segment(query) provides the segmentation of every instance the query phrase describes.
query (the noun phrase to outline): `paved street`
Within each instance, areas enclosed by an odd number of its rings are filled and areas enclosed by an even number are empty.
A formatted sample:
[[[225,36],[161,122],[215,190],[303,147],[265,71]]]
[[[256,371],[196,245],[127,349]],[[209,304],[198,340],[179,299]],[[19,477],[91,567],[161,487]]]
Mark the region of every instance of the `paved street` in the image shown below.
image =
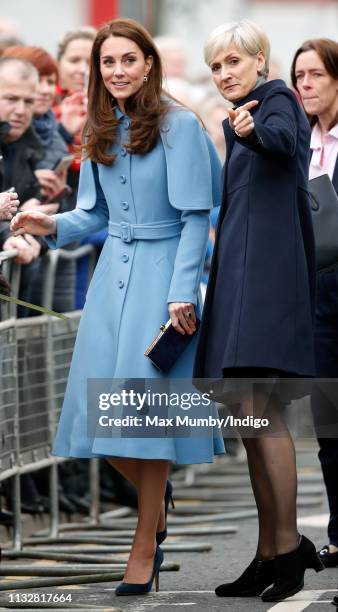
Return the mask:
[[[170,515],[170,530],[176,534],[169,537],[165,546],[165,563],[179,563],[180,571],[162,571],[160,577],[160,592],[143,597],[116,598],[114,594],[115,583],[107,582],[96,584],[38,588],[16,591],[16,593],[58,593],[72,596],[72,603],[68,603],[66,608],[90,606],[92,610],[110,610],[114,607],[127,612],[142,612],[153,610],[171,612],[176,609],[183,610],[244,612],[249,611],[300,612],[308,608],[310,612],[328,612],[331,608],[330,603],[337,588],[337,569],[327,570],[318,574],[311,570],[306,573],[305,590],[286,602],[275,604],[265,604],[259,598],[249,599],[229,599],[217,598],[214,593],[215,586],[222,582],[235,579],[252,558],[255,549],[257,525],[244,463],[220,462],[213,468],[212,473],[204,472],[197,474],[195,483],[188,486],[180,480],[181,474],[175,474],[176,508]],[[318,548],[326,542],[327,509],[320,474],[313,454],[304,448],[298,455],[300,480],[299,511],[299,531],[312,539]],[[119,530],[104,533],[106,538],[123,538],[126,544],[130,541],[130,529],[134,519],[131,515],[114,521]],[[167,551],[178,544],[186,548],[190,544],[196,548],[207,548],[204,552]],[[211,505],[209,501],[196,503],[195,497],[203,497],[203,490],[216,499]],[[10,591],[0,592],[0,605],[8,605]],[[97,548],[96,544],[87,542],[79,549],[73,546],[73,550]],[[189,510],[195,507],[199,514],[185,514],[185,508]],[[18,560],[14,563],[36,564],[36,561]],[[114,557],[125,558],[126,552],[115,552]],[[53,562],[39,561],[40,565],[53,567]],[[251,518],[240,518],[242,513],[251,514]],[[85,539],[90,532],[82,531],[80,535]],[[187,531],[187,535],[176,535],[183,529]],[[223,481],[228,483],[226,488],[219,486]],[[237,518],[234,514],[225,518],[231,512],[238,512]],[[61,550],[61,541],[55,550]],[[225,493],[228,501],[221,500]],[[201,512],[207,513],[203,519]],[[77,532],[67,532],[67,536]],[[231,533],[223,533],[226,529]]]
[[[114,587],[106,583],[91,585],[87,587],[34,589],[34,593],[41,592],[58,592],[72,595],[73,603],[91,603],[93,607],[114,605],[127,612],[143,612],[153,610],[161,612],[173,612],[175,609],[200,612],[220,612],[225,610],[230,612],[265,611],[272,610],[276,612],[299,612],[308,608],[310,612],[328,612],[332,607],[328,606],[337,587],[337,570],[327,570],[318,574],[311,570],[306,573],[305,590],[287,602],[274,605],[263,603],[259,598],[251,599],[221,599],[214,595],[213,588],[221,582],[236,578],[252,555],[255,543],[256,521],[253,519],[244,521],[237,535],[224,537],[212,536],[207,538],[213,547],[212,551],[198,554],[184,553],[166,553],[165,561],[178,561],[180,565],[180,572],[162,572],[160,576],[160,592],[151,594],[145,597],[115,598]],[[306,527],[303,531],[319,545],[326,541],[324,527]],[[8,601],[8,593],[1,593],[0,602]]]

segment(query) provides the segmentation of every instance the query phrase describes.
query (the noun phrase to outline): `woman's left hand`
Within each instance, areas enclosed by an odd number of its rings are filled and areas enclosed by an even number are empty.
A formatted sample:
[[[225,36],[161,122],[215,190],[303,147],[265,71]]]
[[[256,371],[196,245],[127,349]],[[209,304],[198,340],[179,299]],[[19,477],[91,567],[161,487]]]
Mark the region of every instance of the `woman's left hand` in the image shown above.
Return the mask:
[[[257,100],[253,100],[235,109],[228,109],[229,120],[229,124],[231,128],[235,131],[236,135],[243,138],[249,136],[253,132],[254,128],[254,120],[250,112],[251,109],[258,105],[259,102]]]
[[[183,335],[187,333],[191,336],[196,330],[196,321],[195,308],[192,303],[178,302],[180,303],[170,303],[168,307],[169,313],[173,327],[180,333]]]

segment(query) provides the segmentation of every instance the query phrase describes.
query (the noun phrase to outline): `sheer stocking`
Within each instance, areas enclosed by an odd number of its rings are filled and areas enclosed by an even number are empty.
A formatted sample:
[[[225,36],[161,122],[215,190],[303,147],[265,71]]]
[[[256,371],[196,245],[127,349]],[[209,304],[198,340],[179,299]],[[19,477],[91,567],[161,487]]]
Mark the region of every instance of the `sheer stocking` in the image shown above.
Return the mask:
[[[263,393],[257,393],[243,399],[240,408],[240,416],[252,416],[269,419],[270,424],[269,432],[259,432],[256,437],[243,437],[243,441],[247,454],[251,482],[258,510],[259,532],[257,555],[262,558],[269,558],[295,549],[298,544],[298,536],[296,518],[296,506],[297,484],[296,461],[294,444],[282,415],[283,408],[276,396],[269,396]]]

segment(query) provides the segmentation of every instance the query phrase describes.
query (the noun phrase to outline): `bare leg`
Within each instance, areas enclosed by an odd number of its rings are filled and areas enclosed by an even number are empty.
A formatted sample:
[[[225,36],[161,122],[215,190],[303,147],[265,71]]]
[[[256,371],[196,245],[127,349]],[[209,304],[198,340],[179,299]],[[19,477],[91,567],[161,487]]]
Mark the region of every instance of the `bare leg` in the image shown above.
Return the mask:
[[[107,461],[127,479],[130,483],[134,485],[139,495],[141,472],[140,460],[138,459],[125,458],[111,457],[106,457]],[[163,503],[163,498],[162,500],[162,505],[156,531],[162,531],[165,527],[165,519]],[[163,495],[164,498],[164,492]]]
[[[139,460],[137,459],[126,458],[112,457],[106,457],[107,462],[115,468],[119,472],[132,484],[133,484],[137,490],[139,486]]]
[[[124,578],[124,582],[135,583],[143,583],[148,581],[152,573],[153,561],[156,548],[156,542],[155,538],[159,517],[163,503],[163,499],[165,491],[168,472],[168,461],[160,460],[137,460],[139,467],[138,507],[138,521],[133,544],[129,558],[126,572]]]

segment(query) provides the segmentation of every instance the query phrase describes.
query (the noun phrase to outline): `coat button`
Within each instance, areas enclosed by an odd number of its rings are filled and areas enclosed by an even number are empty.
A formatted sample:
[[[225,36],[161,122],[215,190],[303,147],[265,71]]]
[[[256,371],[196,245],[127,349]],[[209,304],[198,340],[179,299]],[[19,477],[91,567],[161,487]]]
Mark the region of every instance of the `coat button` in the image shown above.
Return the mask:
[[[124,202],[121,202],[121,207],[123,210],[127,210],[129,209],[129,205],[126,201],[122,201]]]
[[[124,286],[124,282],[123,280],[119,280],[118,282],[118,286],[121,290]]]
[[[122,260],[125,264],[126,263],[129,261],[129,257],[128,255],[124,253],[123,255],[122,253]]]
[[[165,124],[161,127],[161,131],[165,133],[169,132],[170,128],[169,125]]]
[[[122,157],[126,157],[127,153],[127,150],[123,147],[122,146],[120,153]]]
[[[127,181],[127,180],[126,176],[122,175],[119,177],[121,184],[125,184]]]

